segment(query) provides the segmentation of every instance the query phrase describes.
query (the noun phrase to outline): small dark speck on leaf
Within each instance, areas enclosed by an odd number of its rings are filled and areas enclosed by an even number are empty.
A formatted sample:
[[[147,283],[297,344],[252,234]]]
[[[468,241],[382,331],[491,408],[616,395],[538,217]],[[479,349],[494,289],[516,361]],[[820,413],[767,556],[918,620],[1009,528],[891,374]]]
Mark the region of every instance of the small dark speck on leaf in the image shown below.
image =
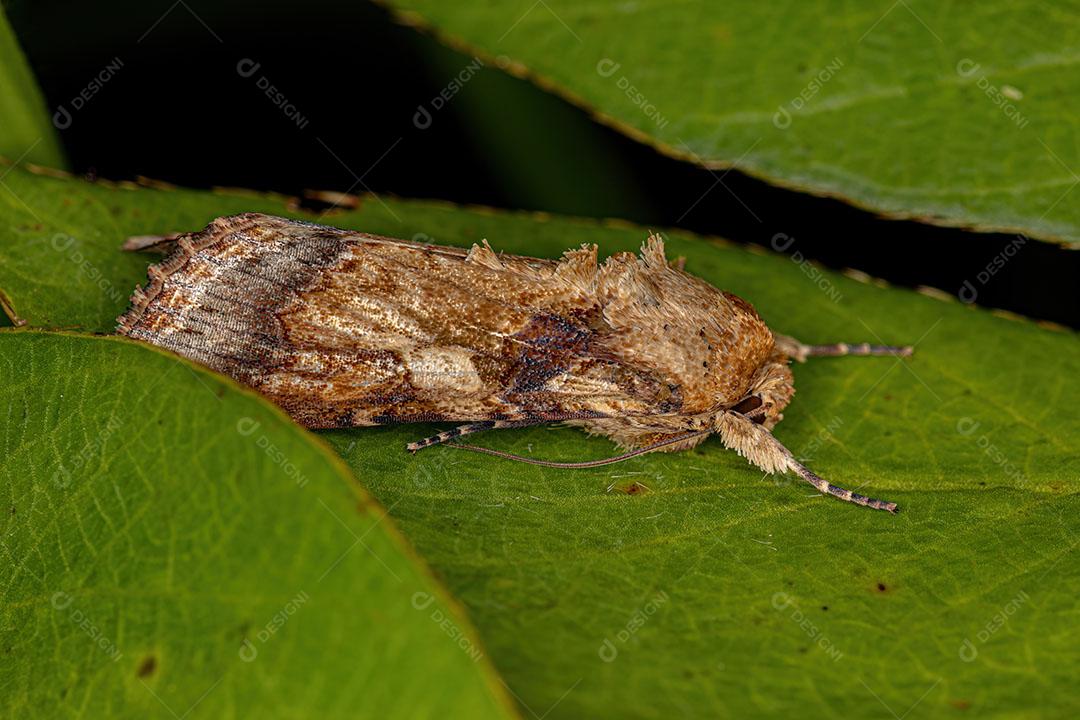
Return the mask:
[[[808,648],[804,646],[805,647],[800,647],[798,650],[799,653],[804,654],[808,652]]]
[[[10,513],[11,515],[15,515],[16,513],[16,506],[12,505],[10,508]]]
[[[885,400],[892,400],[893,398],[894,397],[890,394],[885,394],[884,397]]]
[[[882,593],[887,592],[888,589],[886,585],[882,582],[878,582],[876,586],[877,590]]]
[[[968,710],[971,706],[971,702],[967,700],[957,699],[952,699],[948,701],[950,705],[958,709],[963,710]]]
[[[827,605],[823,605],[821,609],[824,611],[828,611],[829,609],[829,607]]]
[[[638,495],[642,495],[648,492],[649,488],[643,484],[636,481],[634,481],[628,484],[616,487],[617,490],[625,494],[634,496]]]
[[[215,394],[220,398],[224,396],[225,392],[225,387],[223,386],[218,386],[215,390]]]
[[[150,655],[143,659],[138,668],[137,673],[138,677],[143,678],[151,675],[156,671],[157,663],[155,656]]]

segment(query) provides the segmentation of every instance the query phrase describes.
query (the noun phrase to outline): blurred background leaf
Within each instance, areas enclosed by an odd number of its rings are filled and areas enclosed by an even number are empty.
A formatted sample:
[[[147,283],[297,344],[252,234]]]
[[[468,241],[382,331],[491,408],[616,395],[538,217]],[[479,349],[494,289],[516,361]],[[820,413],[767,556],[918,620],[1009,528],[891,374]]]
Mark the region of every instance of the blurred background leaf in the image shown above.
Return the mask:
[[[117,718],[250,717],[511,717],[509,702],[471,628],[374,502],[329,450],[250,392],[170,355],[123,340],[11,330],[0,333],[0,409],[7,421],[0,423],[0,485],[6,492],[0,530],[4,652],[0,712],[4,717],[51,718],[75,715]]]
[[[794,367],[798,393],[776,435],[830,481],[901,503],[897,518],[828,500],[787,478],[768,479],[713,439],[691,453],[645,456],[611,468],[576,473],[532,467],[436,447],[411,457],[403,445],[434,430],[428,425],[323,432],[466,607],[498,669],[528,715],[558,717],[869,715],[882,703],[900,714],[918,704],[920,714],[941,715],[968,706],[987,716],[1015,716],[1031,703],[1023,683],[1041,682],[1040,701],[1050,714],[1070,715],[1080,708],[1068,682],[1080,660],[1071,615],[1080,586],[1080,567],[1071,559],[1078,543],[1077,500],[1080,356],[1076,335],[819,270],[798,257],[766,253],[672,232],[668,252],[687,257],[687,269],[750,300],[772,327],[811,342],[867,340],[918,345],[914,359],[827,358]],[[112,187],[13,170],[9,182],[41,220],[32,233],[8,233],[16,257],[35,258],[0,277],[0,285],[28,320],[106,330],[124,303],[107,297],[157,258],[117,250],[126,233],[198,229],[210,218],[240,209],[288,212],[284,198]],[[322,217],[324,222],[400,237],[464,245],[487,237],[496,249],[552,257],[583,242],[597,242],[602,254],[637,249],[646,234],[642,228],[366,197],[358,209]],[[479,441],[501,450],[572,461],[609,455],[611,443],[573,429],[542,428],[486,434]],[[85,269],[47,246],[56,230],[69,234],[105,284],[87,283]],[[232,427],[210,410],[192,415],[219,435]],[[83,305],[52,289],[72,285],[85,294]],[[9,214],[5,228],[28,220]]]
[[[639,3],[608,0],[586,4],[550,1],[443,3],[427,0],[387,0],[391,6],[409,12],[405,19],[430,27],[466,51],[511,58],[513,73],[538,76],[543,85],[598,113],[602,119],[671,155],[716,168],[736,167],[769,181],[817,194],[834,195],[877,212],[949,225],[1016,232],[1072,244],[1080,244],[1080,204],[1067,198],[1080,179],[1080,150],[1074,118],[1080,113],[1080,73],[1070,71],[1080,56],[1080,4],[984,3],[958,9],[929,0],[855,5],[837,0],[774,5],[756,2]]]
[[[66,167],[55,128],[45,110],[45,104],[31,71],[7,20],[2,6],[0,6],[0,156],[27,161],[57,168]]]

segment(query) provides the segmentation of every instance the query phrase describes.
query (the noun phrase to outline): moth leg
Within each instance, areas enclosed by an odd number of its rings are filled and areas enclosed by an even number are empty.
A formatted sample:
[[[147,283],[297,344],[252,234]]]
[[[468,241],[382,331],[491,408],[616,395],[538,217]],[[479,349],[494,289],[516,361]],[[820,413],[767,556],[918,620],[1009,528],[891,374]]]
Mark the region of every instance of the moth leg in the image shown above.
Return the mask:
[[[537,424],[537,421],[528,420],[520,421],[496,420],[490,420],[464,424],[451,429],[423,439],[410,443],[406,446],[408,451],[414,453],[421,449],[449,441],[462,436],[491,429],[498,429],[520,427]]]
[[[726,446],[733,449],[753,464],[768,473],[793,471],[823,494],[860,505],[893,513],[898,512],[897,504],[864,496],[831,484],[814,473],[796,460],[790,451],[765,428],[738,413],[726,412],[717,419],[717,431]]]
[[[804,362],[808,357],[829,356],[896,356],[905,357],[913,355],[913,348],[909,346],[894,346],[876,345],[865,343],[850,345],[846,343],[839,343],[820,345],[808,345],[788,336],[778,334],[774,334],[775,348],[784,354],[800,362]]]

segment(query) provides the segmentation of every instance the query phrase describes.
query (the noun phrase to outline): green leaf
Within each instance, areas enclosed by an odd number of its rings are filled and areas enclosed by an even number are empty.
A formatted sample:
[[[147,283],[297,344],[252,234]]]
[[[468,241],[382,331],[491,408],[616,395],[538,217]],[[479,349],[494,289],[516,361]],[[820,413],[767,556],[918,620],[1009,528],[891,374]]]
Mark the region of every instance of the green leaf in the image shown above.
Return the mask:
[[[385,517],[385,512],[324,446],[250,391],[156,350],[119,339],[9,331],[0,333],[0,454],[0,486],[6,490],[0,527],[3,649],[0,714],[6,717],[307,717],[507,717],[505,697],[471,629]]]
[[[0,155],[19,160],[24,160],[55,168],[65,168],[65,162],[56,131],[46,111],[44,100],[4,13],[0,7],[0,129]]]
[[[1080,243],[1080,204],[1070,192],[1080,181],[1080,138],[1074,118],[1080,115],[1079,28],[1074,7],[1043,3],[982,3],[961,9],[931,0],[855,4],[834,0],[776,5],[752,1],[663,4],[609,0],[584,4],[563,0],[451,4],[434,0],[387,0],[409,22],[433,28],[440,37],[471,55],[505,60],[497,64],[596,113],[598,118],[671,155],[714,168],[734,167],[779,185],[840,198],[883,214],[984,230],[1008,230],[1068,243]]]
[[[917,342],[915,358],[822,358],[794,367],[798,391],[775,435],[820,474],[840,485],[900,503],[904,511],[896,518],[816,496],[809,486],[784,478],[767,478],[712,439],[691,453],[645,456],[608,468],[574,472],[532,467],[439,447],[408,455],[403,443],[430,433],[434,427],[364,428],[324,433],[469,611],[496,666],[527,710],[547,717],[830,716],[896,715],[943,715],[969,706],[984,716],[1019,716],[1029,707],[1034,684],[1048,716],[1071,716],[1080,709],[1070,684],[1080,662],[1074,619],[1080,572],[1073,554],[1078,536],[1080,349],[1076,335],[816,269],[796,254],[766,253],[674,232],[668,238],[669,254],[686,256],[688,270],[751,301],[773,328],[808,341]],[[87,283],[79,303],[65,293],[83,271],[40,248],[55,231],[69,233],[112,286],[134,283],[153,258],[116,251],[125,234],[198,229],[211,217],[243,209],[286,212],[283,198],[107,187],[19,172],[10,178],[43,222],[29,231],[14,206],[3,210],[1,287],[31,321],[106,329],[122,307]],[[551,257],[582,242],[597,242],[603,253],[637,249],[646,234],[642,228],[366,197],[358,210],[325,217],[323,222],[401,237],[464,245],[487,237],[496,249]],[[590,459],[612,454],[611,443],[571,429],[506,430],[477,437],[480,444],[549,459]]]

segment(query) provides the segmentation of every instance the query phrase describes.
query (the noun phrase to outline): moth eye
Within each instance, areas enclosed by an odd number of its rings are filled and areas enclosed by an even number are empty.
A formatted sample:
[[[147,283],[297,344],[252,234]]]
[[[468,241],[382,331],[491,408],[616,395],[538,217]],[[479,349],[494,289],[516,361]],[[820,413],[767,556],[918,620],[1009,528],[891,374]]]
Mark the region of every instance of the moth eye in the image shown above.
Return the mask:
[[[764,404],[762,400],[758,395],[749,396],[730,408],[733,411],[745,415],[759,408]]]

